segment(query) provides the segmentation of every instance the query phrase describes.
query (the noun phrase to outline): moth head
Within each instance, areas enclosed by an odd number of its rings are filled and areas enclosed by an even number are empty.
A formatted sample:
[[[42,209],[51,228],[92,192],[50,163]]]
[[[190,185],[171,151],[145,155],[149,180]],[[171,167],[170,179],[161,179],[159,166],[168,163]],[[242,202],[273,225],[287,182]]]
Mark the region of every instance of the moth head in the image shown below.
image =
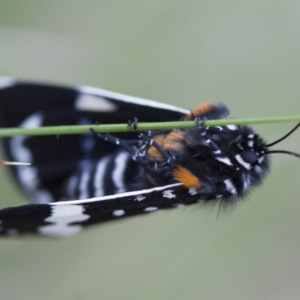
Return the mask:
[[[271,147],[272,147],[285,139],[295,131],[300,126],[300,122],[296,126],[285,135],[279,139],[273,142],[268,144],[248,126],[241,126],[229,125],[227,126],[214,128],[212,133],[213,141],[218,145],[225,155],[229,157],[232,164],[236,168],[238,164],[242,169],[251,170],[260,165],[264,165],[268,163],[268,157],[270,154],[281,153],[292,155],[300,158],[300,155],[294,152],[283,150],[272,150]]]
[[[240,126],[230,125],[224,126],[206,127],[207,139],[206,144],[210,149],[213,156],[214,160],[209,160],[212,162],[211,169],[218,173],[218,178],[224,178],[228,177],[234,180],[235,183],[242,186],[241,190],[245,192],[249,187],[257,185],[261,183],[264,176],[268,173],[269,167],[269,162],[270,154],[279,153],[283,153],[295,156],[300,158],[299,154],[293,152],[282,150],[273,150],[272,147],[286,138],[294,132],[300,125],[300,123],[289,132],[281,138],[273,142],[268,144],[248,126]],[[211,143],[207,143],[209,137]]]
[[[229,147],[232,152],[234,162],[234,165],[238,165],[240,169],[248,170],[257,169],[260,173],[259,165],[268,165],[268,159],[265,154],[267,150],[266,142],[251,129],[252,128],[242,126],[244,127],[238,127],[236,132],[237,136],[228,143]]]

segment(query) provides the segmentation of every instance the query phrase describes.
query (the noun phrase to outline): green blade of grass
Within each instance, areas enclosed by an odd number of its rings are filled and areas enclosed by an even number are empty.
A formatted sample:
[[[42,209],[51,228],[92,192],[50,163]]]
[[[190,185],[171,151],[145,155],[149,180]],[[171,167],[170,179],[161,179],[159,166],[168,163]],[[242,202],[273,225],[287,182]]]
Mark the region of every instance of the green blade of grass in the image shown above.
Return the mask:
[[[26,136],[62,135],[85,134],[91,132],[88,130],[92,127],[98,132],[104,133],[125,132],[133,131],[133,128],[125,124],[101,124],[99,125],[82,125],[60,126],[53,126],[33,128],[24,128],[20,127],[14,128],[4,128],[0,129],[0,137],[8,137],[21,135]],[[214,126],[237,125],[267,124],[270,123],[295,122],[300,122],[300,115],[296,115],[292,116],[284,116],[255,118],[233,119],[209,120],[205,122],[205,126]],[[138,123],[138,131],[158,130],[162,130],[192,128],[196,126],[194,121],[179,121],[177,122],[162,122],[142,123]]]

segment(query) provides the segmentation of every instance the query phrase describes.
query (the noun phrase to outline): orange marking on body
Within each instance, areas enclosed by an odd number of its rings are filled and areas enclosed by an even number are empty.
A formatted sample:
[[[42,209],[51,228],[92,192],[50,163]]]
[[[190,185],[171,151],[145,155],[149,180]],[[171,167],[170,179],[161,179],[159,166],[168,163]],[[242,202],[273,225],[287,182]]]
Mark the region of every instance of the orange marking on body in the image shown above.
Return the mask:
[[[179,166],[175,168],[173,172],[173,176],[175,180],[183,184],[186,188],[190,188],[199,189],[201,188],[201,181],[193,174],[188,170],[187,169],[180,166]]]
[[[163,149],[167,151],[169,150],[180,151],[184,146],[184,141],[185,137],[183,132],[176,130],[172,131],[168,134],[164,135],[165,134],[158,135],[153,138],[154,141],[160,145]],[[159,160],[163,160],[164,158],[162,154],[160,152],[155,146],[151,145],[148,150],[147,152],[150,158],[152,159]]]
[[[154,146],[150,146],[147,152],[151,159],[159,160],[163,160],[163,157],[159,150]],[[159,144],[160,145],[162,145],[165,137],[166,136],[162,134],[154,137],[153,140]]]
[[[183,148],[184,144],[183,145],[185,138],[184,134],[182,131],[174,130],[170,132],[165,138],[162,145],[163,147],[163,149],[168,150],[172,149],[173,150],[180,150]]]
[[[152,159],[157,160],[163,160],[163,156],[157,148],[153,146],[150,146],[147,152],[147,153],[152,161]]]
[[[202,116],[213,109],[214,107],[213,105],[206,103],[204,104],[202,104],[193,109],[190,114],[185,115],[185,116],[181,119],[185,121],[192,120],[196,117],[200,117]]]

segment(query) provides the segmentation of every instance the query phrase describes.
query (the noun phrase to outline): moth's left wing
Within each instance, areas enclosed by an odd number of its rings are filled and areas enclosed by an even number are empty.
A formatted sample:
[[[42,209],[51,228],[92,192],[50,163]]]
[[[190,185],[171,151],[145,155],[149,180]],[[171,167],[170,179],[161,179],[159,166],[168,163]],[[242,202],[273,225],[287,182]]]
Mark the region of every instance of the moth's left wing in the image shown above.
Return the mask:
[[[79,232],[85,226],[136,215],[153,212],[162,209],[180,207],[187,204],[201,202],[201,195],[195,193],[191,190],[184,188],[180,183],[170,185],[132,192],[83,200],[79,200],[46,204],[33,204],[16,207],[7,208],[0,210],[0,234],[13,236],[23,234],[38,234],[47,236],[60,237],[70,236]]]
[[[18,81],[11,78],[0,78],[0,127],[32,127],[61,125],[126,123],[136,117],[142,122],[178,120],[189,111],[171,105],[160,103],[155,101],[142,99],[91,87],[69,87],[57,86],[39,83]],[[62,186],[75,171],[79,163],[86,158],[97,161],[103,157],[112,153],[118,149],[116,145],[95,139],[92,134],[84,135],[29,137],[20,136],[3,139],[4,147],[8,160],[32,163],[29,167],[20,166],[12,167],[14,175],[22,188],[31,197],[38,203],[61,200]],[[117,134],[124,139],[137,139],[136,133]]]

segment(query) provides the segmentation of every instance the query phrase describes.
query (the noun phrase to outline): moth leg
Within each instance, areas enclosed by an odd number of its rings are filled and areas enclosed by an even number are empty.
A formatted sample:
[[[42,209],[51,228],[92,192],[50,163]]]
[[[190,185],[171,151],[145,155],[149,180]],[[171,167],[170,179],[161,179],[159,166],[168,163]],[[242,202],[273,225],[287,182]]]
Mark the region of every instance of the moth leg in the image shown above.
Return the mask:
[[[175,158],[173,157],[163,149],[163,147],[153,139],[149,137],[142,133],[140,133],[139,136],[139,138],[145,141],[151,146],[151,145],[155,147],[162,155],[166,160],[168,164],[169,164],[174,167],[178,165],[175,162]]]
[[[205,126],[205,123],[207,119],[206,117],[201,118],[199,117],[195,117],[194,120],[196,127],[200,129],[200,132],[203,137],[206,134],[204,124]]]
[[[96,137],[108,142],[118,145],[124,148],[131,156],[132,160],[136,161],[139,164],[147,171],[148,171],[152,170],[145,156],[146,152],[145,146],[144,148],[142,144],[139,149],[134,149],[134,146],[131,146],[129,141],[117,138],[110,134],[104,134],[96,132],[93,128],[90,128],[90,130]],[[136,142],[135,140],[135,144],[136,146]]]
[[[136,117],[134,117],[133,121],[129,120],[128,123],[128,127],[134,126],[133,127],[133,131],[136,132],[138,131],[137,126],[138,122],[138,118]]]
[[[98,139],[99,138],[107,142],[110,142],[115,144],[118,145],[122,146],[124,148],[131,154],[135,153],[134,149],[130,147],[129,147],[127,143],[121,139],[115,137],[109,134],[104,134],[96,132],[93,128],[90,128],[90,130],[94,136],[95,135]]]
[[[210,146],[210,147],[213,151],[216,156],[220,156],[221,158],[222,154],[226,159],[226,155],[224,155],[223,151],[217,146],[215,142],[210,139],[209,139],[205,137],[206,133],[205,128],[205,122],[207,119],[206,117],[202,118],[196,117],[194,121],[195,121],[196,125],[200,130],[200,132],[206,144]],[[231,141],[230,143],[232,143]]]

